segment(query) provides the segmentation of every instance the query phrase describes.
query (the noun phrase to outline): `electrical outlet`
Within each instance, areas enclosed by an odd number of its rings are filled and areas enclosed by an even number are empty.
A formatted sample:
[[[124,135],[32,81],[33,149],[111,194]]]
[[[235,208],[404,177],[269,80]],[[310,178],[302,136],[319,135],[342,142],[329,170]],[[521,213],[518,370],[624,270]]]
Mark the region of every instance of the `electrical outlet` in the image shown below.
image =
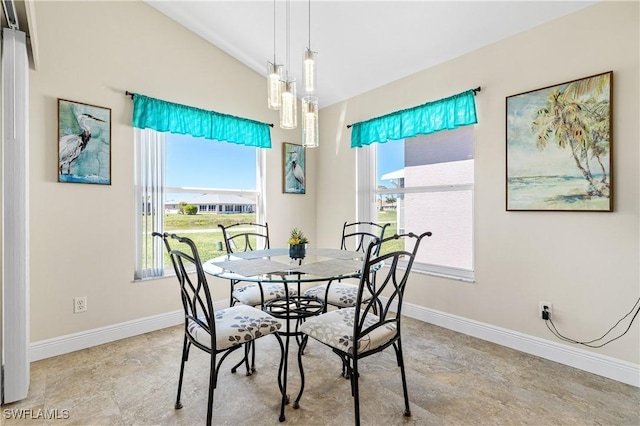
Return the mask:
[[[87,310],[87,298],[86,296],[84,297],[78,297],[74,298],[74,313],[79,313],[86,312]]]
[[[545,311],[545,307],[548,314],[548,319],[552,319],[552,317],[553,305],[550,303],[542,301],[539,302],[539,307],[538,314],[540,318],[545,319],[543,316],[543,312]]]

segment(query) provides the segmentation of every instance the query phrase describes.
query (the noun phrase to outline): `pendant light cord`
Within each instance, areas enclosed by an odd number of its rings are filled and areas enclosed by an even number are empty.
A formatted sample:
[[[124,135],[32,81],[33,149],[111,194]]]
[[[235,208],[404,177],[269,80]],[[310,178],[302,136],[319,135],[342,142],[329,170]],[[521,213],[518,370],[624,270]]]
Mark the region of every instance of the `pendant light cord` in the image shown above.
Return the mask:
[[[310,1],[312,0],[308,0],[308,47],[311,52],[311,41],[310,43],[311,38],[310,33],[311,35],[311,20]]]
[[[289,77],[290,55],[290,0],[286,0],[286,37],[287,41],[286,50],[286,67],[287,81]]]
[[[274,57],[273,61],[274,67],[276,64],[276,0],[274,0],[273,5],[273,24],[274,22],[273,29],[273,53]]]

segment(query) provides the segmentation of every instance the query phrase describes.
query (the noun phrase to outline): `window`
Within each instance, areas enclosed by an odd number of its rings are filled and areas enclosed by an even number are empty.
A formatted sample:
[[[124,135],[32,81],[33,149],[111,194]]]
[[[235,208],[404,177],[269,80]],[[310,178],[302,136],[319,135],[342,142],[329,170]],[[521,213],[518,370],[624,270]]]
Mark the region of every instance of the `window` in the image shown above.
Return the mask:
[[[390,224],[388,234],[408,232],[421,233],[430,230],[434,235],[424,241],[415,259],[414,270],[458,279],[473,280],[473,193],[474,171],[473,148],[473,127],[466,126],[450,131],[445,131],[359,148],[362,153],[358,153],[359,219],[372,218],[374,222]]]
[[[160,133],[150,129],[142,130],[135,128],[136,157],[136,262],[135,279],[165,275],[165,267],[170,274],[173,270],[161,240],[151,236],[152,231],[186,233],[196,243],[203,261],[223,253],[222,236],[217,225],[241,222],[264,222],[263,177],[265,149],[168,133]],[[196,211],[196,216],[188,215],[189,211]]]

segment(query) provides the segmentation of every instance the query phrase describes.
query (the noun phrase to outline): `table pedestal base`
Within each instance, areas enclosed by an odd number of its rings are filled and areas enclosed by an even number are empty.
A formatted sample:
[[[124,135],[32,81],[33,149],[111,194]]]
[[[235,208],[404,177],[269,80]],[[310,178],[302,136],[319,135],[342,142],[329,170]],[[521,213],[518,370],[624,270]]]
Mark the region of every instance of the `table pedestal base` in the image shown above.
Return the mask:
[[[279,334],[285,338],[283,355],[280,364],[278,377],[279,387],[282,395],[281,410],[279,419],[282,423],[285,419],[285,415],[284,411],[285,407],[290,401],[287,391],[287,382],[288,360],[290,338],[295,337],[298,345],[305,346],[307,339],[298,329],[300,324],[307,318],[321,314],[324,309],[324,303],[318,299],[304,296],[292,296],[276,299],[265,304],[265,310],[275,317],[285,321],[285,330],[280,329]],[[294,410],[299,408],[299,402],[304,389],[304,372],[302,362],[302,351],[299,351],[298,360],[298,365],[301,381],[300,389],[293,405]],[[291,327],[291,321],[295,323],[292,331]]]

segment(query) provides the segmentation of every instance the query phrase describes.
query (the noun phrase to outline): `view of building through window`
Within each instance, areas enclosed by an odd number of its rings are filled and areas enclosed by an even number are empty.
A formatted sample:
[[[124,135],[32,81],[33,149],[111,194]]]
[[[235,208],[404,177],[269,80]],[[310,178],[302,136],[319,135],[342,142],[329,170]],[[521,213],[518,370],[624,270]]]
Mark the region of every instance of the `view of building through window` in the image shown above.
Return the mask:
[[[473,148],[473,128],[470,126],[451,131],[445,131],[376,145],[377,170],[376,205],[378,223],[390,223],[388,234],[408,232],[421,233],[430,230],[434,235],[424,242],[424,248],[420,249],[415,261],[422,264],[421,269],[469,278],[473,270],[473,191],[474,171]]]

